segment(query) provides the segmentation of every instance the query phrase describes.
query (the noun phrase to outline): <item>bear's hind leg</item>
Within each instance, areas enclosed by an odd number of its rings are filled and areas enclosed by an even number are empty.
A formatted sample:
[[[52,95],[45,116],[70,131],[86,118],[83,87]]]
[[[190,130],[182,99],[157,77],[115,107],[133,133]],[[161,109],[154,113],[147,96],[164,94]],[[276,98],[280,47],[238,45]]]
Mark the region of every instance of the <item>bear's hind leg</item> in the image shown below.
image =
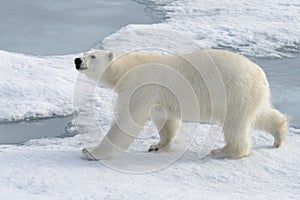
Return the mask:
[[[153,120],[153,121],[158,129],[159,130],[160,140],[157,144],[154,144],[150,146],[148,151],[150,152],[153,151],[166,150],[170,145],[174,139],[181,125],[181,120],[179,119],[173,118],[175,119],[166,119],[166,120],[162,128],[159,128],[163,125],[160,124],[161,121],[157,120]]]
[[[223,128],[224,136],[224,137],[226,144],[223,148],[214,150],[211,153],[214,158],[227,158],[236,159],[249,156],[250,152],[250,148],[251,148],[249,136],[250,124],[250,120],[243,120],[239,119],[239,120],[234,119],[225,121]]]
[[[253,128],[265,131],[271,134],[274,138],[274,147],[278,148],[279,147],[283,146],[287,131],[288,127],[288,120],[286,116],[282,114],[278,111],[272,108],[269,108],[264,111],[258,115],[253,125]]]

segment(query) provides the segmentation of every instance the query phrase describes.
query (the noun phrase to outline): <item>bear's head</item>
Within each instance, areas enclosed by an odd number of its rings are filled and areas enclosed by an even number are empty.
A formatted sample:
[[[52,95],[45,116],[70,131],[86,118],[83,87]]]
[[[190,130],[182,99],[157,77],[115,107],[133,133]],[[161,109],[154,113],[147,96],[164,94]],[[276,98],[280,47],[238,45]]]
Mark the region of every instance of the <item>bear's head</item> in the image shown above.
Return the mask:
[[[75,58],[74,62],[75,64],[76,69],[80,72],[85,74],[86,75],[90,78],[94,79],[94,76],[97,76],[99,78],[109,65],[113,59],[114,55],[113,52],[109,51],[99,50],[95,50],[97,51],[90,51],[83,54],[83,56]]]

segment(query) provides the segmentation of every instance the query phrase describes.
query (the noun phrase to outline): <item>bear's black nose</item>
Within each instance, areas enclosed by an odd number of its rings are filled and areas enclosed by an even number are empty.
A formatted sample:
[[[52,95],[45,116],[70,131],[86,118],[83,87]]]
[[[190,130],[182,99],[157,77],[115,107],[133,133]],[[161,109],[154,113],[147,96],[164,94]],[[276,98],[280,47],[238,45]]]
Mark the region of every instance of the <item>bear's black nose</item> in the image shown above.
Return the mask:
[[[77,70],[80,69],[80,66],[82,62],[83,61],[79,58],[75,58],[75,61],[74,59],[75,66]]]

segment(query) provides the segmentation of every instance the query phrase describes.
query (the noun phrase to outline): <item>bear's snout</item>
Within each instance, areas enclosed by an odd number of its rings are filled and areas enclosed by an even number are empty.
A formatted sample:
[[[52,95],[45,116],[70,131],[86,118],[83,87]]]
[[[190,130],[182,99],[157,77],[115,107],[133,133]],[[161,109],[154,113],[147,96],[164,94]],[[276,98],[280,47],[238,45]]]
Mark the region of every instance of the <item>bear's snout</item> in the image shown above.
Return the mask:
[[[82,62],[81,58],[75,58],[74,62],[75,64],[76,69],[79,70],[80,68],[80,66]]]

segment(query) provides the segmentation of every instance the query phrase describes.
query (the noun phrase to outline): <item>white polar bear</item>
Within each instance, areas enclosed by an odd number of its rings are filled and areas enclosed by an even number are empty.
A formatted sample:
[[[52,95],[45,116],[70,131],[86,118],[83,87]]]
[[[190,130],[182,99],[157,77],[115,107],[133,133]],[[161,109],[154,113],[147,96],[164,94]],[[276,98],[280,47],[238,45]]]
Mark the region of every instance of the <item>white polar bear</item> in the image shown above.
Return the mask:
[[[212,156],[218,158],[240,158],[250,155],[250,145],[249,132],[250,128],[260,129],[273,135],[275,148],[283,145],[287,131],[288,123],[287,117],[271,107],[270,99],[270,90],[265,74],[261,68],[243,56],[222,50],[212,50],[198,51],[188,54],[178,56],[174,55],[163,55],[152,53],[140,53],[118,54],[108,51],[98,51],[90,51],[74,60],[77,71],[85,74],[88,78],[101,83],[105,86],[113,89],[118,95],[115,111],[116,115],[109,131],[99,145],[93,148],[83,149],[83,156],[90,160],[108,159],[117,156],[120,152],[125,151],[137,136],[150,116],[152,120],[159,130],[160,140],[157,144],[150,146],[149,151],[155,151],[167,148],[175,136],[183,121],[207,122],[211,120],[222,122],[224,137],[226,144],[223,148],[211,151]],[[169,92],[170,88],[166,88],[158,84],[151,84],[138,92],[132,93],[132,88],[147,82],[165,81],[170,80],[167,84],[174,83],[175,93]],[[193,89],[198,105],[187,94],[187,89],[183,88],[184,82],[177,81],[181,75]],[[219,93],[221,87],[224,87],[225,99],[220,99]],[[158,65],[167,66],[168,71],[158,67]],[[218,73],[222,81],[222,85],[218,84]],[[179,103],[176,95],[182,96]],[[155,105],[161,105],[156,108],[149,111]],[[213,68],[217,69],[217,74],[212,70]],[[197,113],[192,110],[197,110],[197,106],[199,106]],[[144,70],[133,71],[140,68]],[[180,76],[175,75],[176,71]]]

